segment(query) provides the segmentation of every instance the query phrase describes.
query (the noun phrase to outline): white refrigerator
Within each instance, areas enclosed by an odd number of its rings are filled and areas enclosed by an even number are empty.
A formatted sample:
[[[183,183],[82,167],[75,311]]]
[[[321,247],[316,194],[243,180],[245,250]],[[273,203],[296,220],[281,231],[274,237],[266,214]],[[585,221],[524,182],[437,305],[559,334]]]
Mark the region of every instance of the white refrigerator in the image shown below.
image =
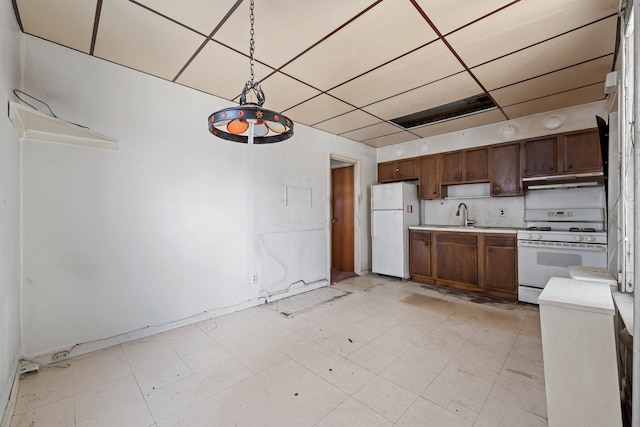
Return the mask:
[[[372,272],[406,279],[410,278],[409,267],[409,226],[420,225],[420,207],[418,197],[417,185],[404,182],[393,183],[373,185],[371,190],[372,226]]]

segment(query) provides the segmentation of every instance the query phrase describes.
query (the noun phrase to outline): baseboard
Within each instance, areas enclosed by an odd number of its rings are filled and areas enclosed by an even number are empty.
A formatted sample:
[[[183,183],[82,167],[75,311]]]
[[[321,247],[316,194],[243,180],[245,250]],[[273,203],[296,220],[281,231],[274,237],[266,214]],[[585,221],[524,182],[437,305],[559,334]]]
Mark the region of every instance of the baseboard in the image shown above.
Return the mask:
[[[19,374],[19,363],[16,364],[14,379],[12,387],[9,395],[9,399],[6,405],[2,419],[0,423],[0,427],[9,427],[12,419],[16,404],[18,394],[19,382],[20,375]]]

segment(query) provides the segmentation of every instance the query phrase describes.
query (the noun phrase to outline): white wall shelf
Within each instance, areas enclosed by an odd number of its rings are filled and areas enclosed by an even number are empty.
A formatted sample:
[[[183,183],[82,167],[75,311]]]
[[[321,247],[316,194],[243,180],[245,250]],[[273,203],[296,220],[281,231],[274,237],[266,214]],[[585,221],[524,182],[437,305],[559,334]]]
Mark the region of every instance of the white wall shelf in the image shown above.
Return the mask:
[[[58,118],[42,113],[34,109],[9,100],[9,118],[21,137],[46,141],[73,144],[106,149],[119,150],[119,140],[111,138],[67,122]]]

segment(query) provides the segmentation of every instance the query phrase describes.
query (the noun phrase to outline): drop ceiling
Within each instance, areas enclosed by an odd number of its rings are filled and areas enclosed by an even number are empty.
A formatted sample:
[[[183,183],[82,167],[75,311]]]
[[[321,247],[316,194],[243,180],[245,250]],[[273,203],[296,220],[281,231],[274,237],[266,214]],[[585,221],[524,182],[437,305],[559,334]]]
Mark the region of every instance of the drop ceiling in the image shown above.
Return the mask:
[[[615,56],[618,0],[333,0],[313,1],[255,0],[255,79],[260,81],[266,96],[265,108],[282,112],[293,121],[377,147],[601,100],[603,99],[605,75],[613,69]],[[249,0],[14,0],[17,20],[25,33],[185,86],[236,102],[249,76]],[[392,123],[392,119],[484,93],[493,99],[498,108],[463,117],[406,130]]]

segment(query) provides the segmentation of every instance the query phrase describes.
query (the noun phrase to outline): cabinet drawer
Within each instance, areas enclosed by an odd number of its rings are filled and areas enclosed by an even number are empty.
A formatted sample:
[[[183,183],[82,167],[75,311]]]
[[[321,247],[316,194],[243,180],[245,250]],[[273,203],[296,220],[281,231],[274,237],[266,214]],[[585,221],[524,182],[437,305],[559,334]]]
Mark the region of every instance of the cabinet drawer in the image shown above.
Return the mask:
[[[412,229],[411,234],[411,240],[426,241],[431,241],[431,233],[429,232],[413,231]]]
[[[446,234],[438,234],[437,239],[438,243],[449,243],[465,245],[477,245],[477,236],[468,234],[467,233],[463,234],[456,234],[448,233]]]
[[[516,238],[513,236],[485,236],[485,242],[487,246],[495,246],[514,247],[516,244]]]

